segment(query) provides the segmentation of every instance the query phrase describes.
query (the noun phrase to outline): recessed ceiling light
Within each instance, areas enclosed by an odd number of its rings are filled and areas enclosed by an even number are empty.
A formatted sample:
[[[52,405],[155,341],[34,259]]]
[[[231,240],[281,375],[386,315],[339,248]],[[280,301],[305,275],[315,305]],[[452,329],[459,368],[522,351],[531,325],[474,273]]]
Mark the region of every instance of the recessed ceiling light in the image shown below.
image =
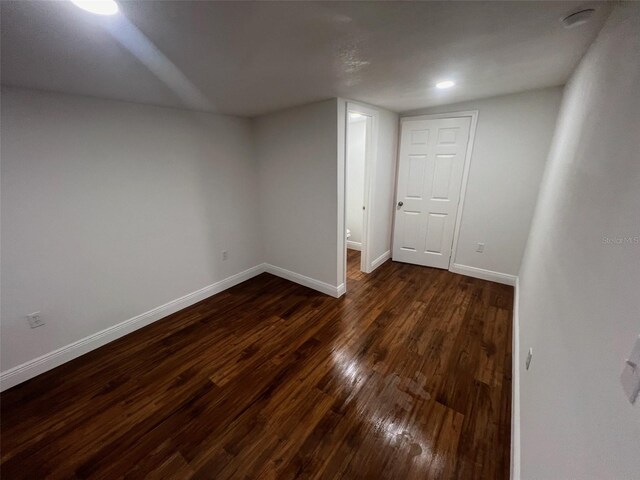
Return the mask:
[[[90,12],[95,14],[104,15],[112,15],[116,14],[119,10],[118,4],[113,0],[71,0],[72,3],[82,9]]]
[[[453,87],[455,84],[456,83],[450,80],[445,80],[447,81],[443,81],[436,83],[436,87],[439,89],[447,89]]]

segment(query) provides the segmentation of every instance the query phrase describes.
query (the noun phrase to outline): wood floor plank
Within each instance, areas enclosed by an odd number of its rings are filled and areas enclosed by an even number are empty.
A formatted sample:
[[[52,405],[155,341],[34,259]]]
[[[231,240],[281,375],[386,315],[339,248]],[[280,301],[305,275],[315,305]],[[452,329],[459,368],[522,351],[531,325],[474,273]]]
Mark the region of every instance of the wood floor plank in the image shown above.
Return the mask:
[[[511,383],[512,288],[439,270],[388,261],[368,276],[359,271],[360,252],[348,251],[348,293],[338,300],[265,273],[179,312],[0,394],[2,446],[0,472],[2,479],[75,478],[110,479],[119,478],[262,478],[285,479],[379,478],[400,479],[509,478]]]

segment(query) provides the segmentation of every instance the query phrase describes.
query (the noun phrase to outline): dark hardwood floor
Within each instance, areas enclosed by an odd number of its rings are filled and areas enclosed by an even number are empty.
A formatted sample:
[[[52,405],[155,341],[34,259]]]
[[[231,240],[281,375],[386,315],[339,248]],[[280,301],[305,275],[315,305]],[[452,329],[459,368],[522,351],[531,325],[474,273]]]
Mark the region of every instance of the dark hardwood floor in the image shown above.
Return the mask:
[[[509,477],[512,288],[435,269],[388,262],[369,276],[359,272],[359,252],[349,252],[348,294],[338,300],[278,278],[264,274],[166,318],[1,394],[1,479],[78,478],[312,478],[465,479],[470,478],[505,479]]]

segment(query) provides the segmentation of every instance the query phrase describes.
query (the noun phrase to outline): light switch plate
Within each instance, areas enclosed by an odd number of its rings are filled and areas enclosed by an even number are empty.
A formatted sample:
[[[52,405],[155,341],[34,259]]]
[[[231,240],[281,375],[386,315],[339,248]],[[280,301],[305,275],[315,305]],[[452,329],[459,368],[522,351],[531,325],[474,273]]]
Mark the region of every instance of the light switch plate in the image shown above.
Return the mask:
[[[633,349],[625,364],[621,377],[621,382],[626,395],[629,400],[632,404],[636,401],[637,396],[640,391],[640,336],[638,336]]]

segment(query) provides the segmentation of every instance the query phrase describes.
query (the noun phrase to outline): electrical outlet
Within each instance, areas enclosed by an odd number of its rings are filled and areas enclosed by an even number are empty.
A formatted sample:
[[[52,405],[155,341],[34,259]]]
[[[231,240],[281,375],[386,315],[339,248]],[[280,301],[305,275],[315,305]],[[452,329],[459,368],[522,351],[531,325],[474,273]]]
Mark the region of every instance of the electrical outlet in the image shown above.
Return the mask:
[[[228,252],[229,251],[225,250],[223,251],[222,252],[222,260],[224,261],[228,260]]]
[[[532,348],[529,348],[526,359],[526,370],[528,370],[529,369],[532,358],[533,352]]]
[[[37,328],[37,327],[45,325],[45,323],[40,314],[40,312],[35,312],[27,316],[27,319],[31,328]]]
[[[481,253],[485,252],[484,251],[485,245],[484,243],[478,243],[477,246],[476,252]]]

